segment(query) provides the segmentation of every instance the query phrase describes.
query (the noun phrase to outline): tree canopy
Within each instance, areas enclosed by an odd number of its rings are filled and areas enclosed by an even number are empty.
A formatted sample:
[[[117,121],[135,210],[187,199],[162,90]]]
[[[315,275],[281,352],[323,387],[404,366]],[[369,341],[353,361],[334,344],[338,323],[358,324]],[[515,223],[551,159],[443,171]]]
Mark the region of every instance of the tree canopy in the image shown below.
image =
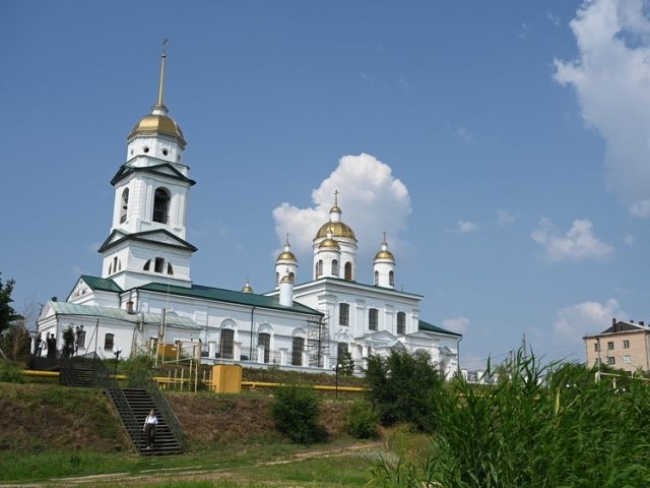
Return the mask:
[[[11,305],[13,301],[11,296],[15,282],[13,279],[10,279],[3,285],[0,272],[0,333],[8,329],[15,322],[23,318],[21,315],[17,313]]]

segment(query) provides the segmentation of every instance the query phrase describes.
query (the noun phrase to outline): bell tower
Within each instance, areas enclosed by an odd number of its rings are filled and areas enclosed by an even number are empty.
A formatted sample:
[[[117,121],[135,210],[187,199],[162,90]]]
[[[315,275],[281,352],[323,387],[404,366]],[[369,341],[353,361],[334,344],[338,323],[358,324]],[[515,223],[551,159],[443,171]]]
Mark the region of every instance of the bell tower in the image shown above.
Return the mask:
[[[187,227],[187,211],[190,189],[196,183],[189,178],[189,168],[185,163],[183,154],[186,143],[181,127],[168,115],[168,110],[164,103],[164,92],[167,56],[163,43],[157,101],[149,113],[137,123],[127,138],[127,160],[120,168],[111,181],[115,191],[111,231],[109,236],[98,251],[103,255],[102,277],[112,279],[124,289],[153,282],[159,282],[181,286],[191,286],[190,271],[190,258],[196,248],[186,241]]]

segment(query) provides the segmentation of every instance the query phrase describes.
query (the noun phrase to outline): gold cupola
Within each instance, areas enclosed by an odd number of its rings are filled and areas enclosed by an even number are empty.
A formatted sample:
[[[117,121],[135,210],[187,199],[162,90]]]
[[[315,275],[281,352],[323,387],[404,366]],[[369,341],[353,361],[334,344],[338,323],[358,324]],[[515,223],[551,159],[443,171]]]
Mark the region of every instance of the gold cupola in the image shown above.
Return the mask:
[[[332,233],[333,238],[346,238],[356,241],[356,237],[353,230],[348,225],[341,221],[341,216],[342,212],[338,205],[337,198],[338,194],[338,190],[334,192],[335,194],[335,202],[330,211],[330,220],[321,226],[316,235],[314,241],[323,238],[327,238],[328,232]]]
[[[333,238],[333,232],[328,228],[327,237],[319,244],[318,249],[321,250],[340,250],[340,246],[338,242]]]
[[[385,260],[396,261],[393,255],[388,249],[388,245],[386,239],[386,233],[384,232],[382,245],[380,251],[376,254],[374,259],[375,261],[380,260]]]
[[[291,250],[289,242],[289,235],[287,234],[285,242],[283,251],[279,254],[276,260],[276,263],[287,261],[297,262],[297,258]]]
[[[165,77],[166,60],[167,56],[165,51],[163,51],[161,63],[161,67],[157,102],[152,108],[152,112],[141,119],[134,127],[127,139],[129,143],[139,136],[154,136],[161,135],[173,138],[178,144],[183,149],[187,144],[182,131],[178,124],[172,118],[167,115],[168,111],[167,107],[163,104]]]

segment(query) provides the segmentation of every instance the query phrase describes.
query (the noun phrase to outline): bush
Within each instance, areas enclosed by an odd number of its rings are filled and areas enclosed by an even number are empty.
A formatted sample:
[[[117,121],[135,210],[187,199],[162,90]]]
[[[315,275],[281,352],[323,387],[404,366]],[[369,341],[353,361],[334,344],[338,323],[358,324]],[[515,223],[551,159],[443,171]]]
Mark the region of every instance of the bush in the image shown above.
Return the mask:
[[[383,426],[390,426],[399,423],[407,423],[413,425],[418,431],[429,432],[434,431],[437,423],[437,409],[438,397],[442,394],[444,383],[443,379],[431,363],[428,354],[419,353],[411,354],[404,350],[392,350],[388,357],[374,355],[369,358],[365,378],[369,388],[368,397],[378,413],[380,421]]]
[[[348,434],[358,439],[373,439],[378,437],[378,432],[377,425],[379,421],[377,413],[371,403],[367,401],[359,401],[352,404],[347,414],[346,427]]]
[[[326,437],[325,429],[320,424],[320,401],[315,392],[308,387],[292,385],[281,387],[277,390],[272,406],[272,416],[278,431],[285,435],[294,443],[306,445],[324,441]]]
[[[5,331],[3,336],[0,336],[0,347],[6,356],[7,359],[16,363],[21,363],[26,365],[29,359],[31,352],[31,337],[29,332],[22,323],[12,325]]]
[[[0,359],[0,382],[15,383],[23,383],[24,379],[21,368],[13,364],[9,361]]]

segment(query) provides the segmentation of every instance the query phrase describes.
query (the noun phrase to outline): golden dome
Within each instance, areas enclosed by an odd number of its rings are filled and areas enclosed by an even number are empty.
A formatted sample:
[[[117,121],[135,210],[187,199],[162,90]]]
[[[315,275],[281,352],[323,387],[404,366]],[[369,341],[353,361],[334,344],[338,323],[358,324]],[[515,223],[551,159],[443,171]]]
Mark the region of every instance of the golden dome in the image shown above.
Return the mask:
[[[280,281],[280,283],[293,283],[293,276],[290,274],[285,274]]]
[[[286,261],[297,261],[297,260],[294,254],[290,251],[283,251],[278,257],[275,262]]]
[[[376,260],[383,259],[389,259],[394,261],[395,259],[393,255],[390,251],[386,250],[380,250],[376,255],[374,259]]]
[[[319,248],[320,249],[332,249],[339,250],[340,246],[338,242],[332,238],[330,237],[331,233],[327,238],[320,243]]]
[[[131,142],[135,137],[143,135],[146,136],[165,135],[175,138],[181,147],[185,147],[186,143],[182,130],[172,118],[166,115],[153,113],[145,116],[137,123],[128,137],[128,141]]]
[[[241,292],[246,293],[254,293],[254,292],[248,281],[247,281],[241,291]]]
[[[340,222],[328,222],[322,225],[318,231],[315,238],[316,239],[327,237],[328,231],[331,231],[333,237],[356,239],[355,235],[353,231],[346,223]]]

